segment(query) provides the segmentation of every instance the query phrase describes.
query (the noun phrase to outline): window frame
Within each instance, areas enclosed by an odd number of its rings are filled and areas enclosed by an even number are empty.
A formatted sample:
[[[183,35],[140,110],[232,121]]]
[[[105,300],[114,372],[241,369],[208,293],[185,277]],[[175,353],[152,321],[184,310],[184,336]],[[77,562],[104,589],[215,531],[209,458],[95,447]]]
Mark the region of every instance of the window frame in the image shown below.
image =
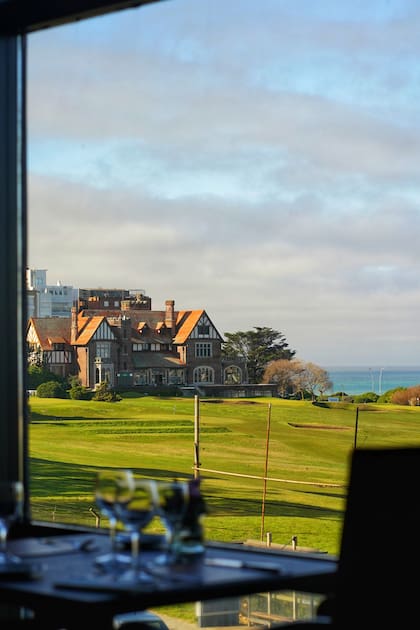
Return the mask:
[[[26,36],[31,32],[121,10],[158,2],[166,0],[45,0],[41,2],[24,4],[19,0],[0,0],[0,288],[5,307],[0,310],[0,326],[3,331],[2,350],[0,357],[0,480],[22,480],[25,488],[23,526],[30,524],[28,424],[26,363],[27,351],[25,340],[27,316],[26,290],[27,248],[27,162],[26,139]]]

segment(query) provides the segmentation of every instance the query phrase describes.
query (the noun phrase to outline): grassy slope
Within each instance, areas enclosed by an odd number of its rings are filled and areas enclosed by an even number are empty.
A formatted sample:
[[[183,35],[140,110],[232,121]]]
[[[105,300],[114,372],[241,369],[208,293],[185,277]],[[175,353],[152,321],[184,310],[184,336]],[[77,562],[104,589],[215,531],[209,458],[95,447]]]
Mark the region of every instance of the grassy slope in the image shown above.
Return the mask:
[[[338,553],[345,498],[349,456],[355,440],[356,406],[335,404],[331,408],[316,406],[304,401],[287,401],[271,399],[200,401],[200,460],[202,468],[225,473],[202,471],[202,488],[208,504],[208,514],[205,520],[207,538],[227,541],[257,539],[271,531],[273,542],[287,544],[293,535],[298,536],[298,545],[322,549],[334,554]],[[93,488],[95,472],[99,467],[110,466],[129,467],[140,475],[154,477],[190,476],[194,460],[194,400],[176,398],[128,397],[117,404],[31,398],[30,446],[33,517],[37,519],[95,524],[89,507],[94,507]],[[358,447],[412,445],[420,442],[420,409],[387,405],[359,406],[357,441]],[[262,519],[264,482],[257,478],[264,475],[267,454],[268,468],[264,512]]]

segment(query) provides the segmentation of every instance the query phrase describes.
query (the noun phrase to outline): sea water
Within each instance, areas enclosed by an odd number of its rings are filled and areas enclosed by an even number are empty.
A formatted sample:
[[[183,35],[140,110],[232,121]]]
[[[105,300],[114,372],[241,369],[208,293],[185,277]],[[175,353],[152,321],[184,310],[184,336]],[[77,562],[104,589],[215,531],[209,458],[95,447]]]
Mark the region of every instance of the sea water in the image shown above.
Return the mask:
[[[380,395],[390,390],[400,387],[408,387],[420,385],[420,367],[397,367],[328,367],[324,368],[328,372],[330,380],[333,382],[333,386],[329,393],[341,392],[342,391],[350,395],[361,394],[367,392],[374,392]]]

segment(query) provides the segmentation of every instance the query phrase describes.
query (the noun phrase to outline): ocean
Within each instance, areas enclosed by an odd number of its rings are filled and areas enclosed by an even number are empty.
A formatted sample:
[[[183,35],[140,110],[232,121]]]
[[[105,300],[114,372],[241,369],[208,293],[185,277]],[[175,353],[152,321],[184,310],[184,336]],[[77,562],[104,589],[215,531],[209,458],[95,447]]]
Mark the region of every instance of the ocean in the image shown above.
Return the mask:
[[[420,385],[420,367],[374,367],[370,368],[366,367],[326,367],[330,380],[334,383],[330,393],[342,391],[349,395],[354,394],[361,394],[367,392],[372,391],[380,395],[392,389],[399,387],[408,387],[416,385]]]

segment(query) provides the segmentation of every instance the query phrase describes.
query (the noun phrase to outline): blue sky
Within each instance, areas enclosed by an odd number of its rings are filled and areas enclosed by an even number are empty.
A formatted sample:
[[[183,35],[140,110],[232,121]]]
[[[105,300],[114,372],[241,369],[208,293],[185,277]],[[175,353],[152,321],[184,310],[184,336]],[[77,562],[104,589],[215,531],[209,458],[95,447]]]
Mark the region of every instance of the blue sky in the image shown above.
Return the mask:
[[[175,299],[176,308],[205,308],[221,334],[265,325],[282,332],[299,358],[328,367],[332,365],[420,365],[419,311],[420,307],[420,106],[420,7],[409,1],[342,2],[317,0],[171,0],[32,34],[28,42],[29,235],[29,265],[48,270],[48,279],[79,287],[142,288],[152,297],[153,308],[162,309],[166,299]]]

